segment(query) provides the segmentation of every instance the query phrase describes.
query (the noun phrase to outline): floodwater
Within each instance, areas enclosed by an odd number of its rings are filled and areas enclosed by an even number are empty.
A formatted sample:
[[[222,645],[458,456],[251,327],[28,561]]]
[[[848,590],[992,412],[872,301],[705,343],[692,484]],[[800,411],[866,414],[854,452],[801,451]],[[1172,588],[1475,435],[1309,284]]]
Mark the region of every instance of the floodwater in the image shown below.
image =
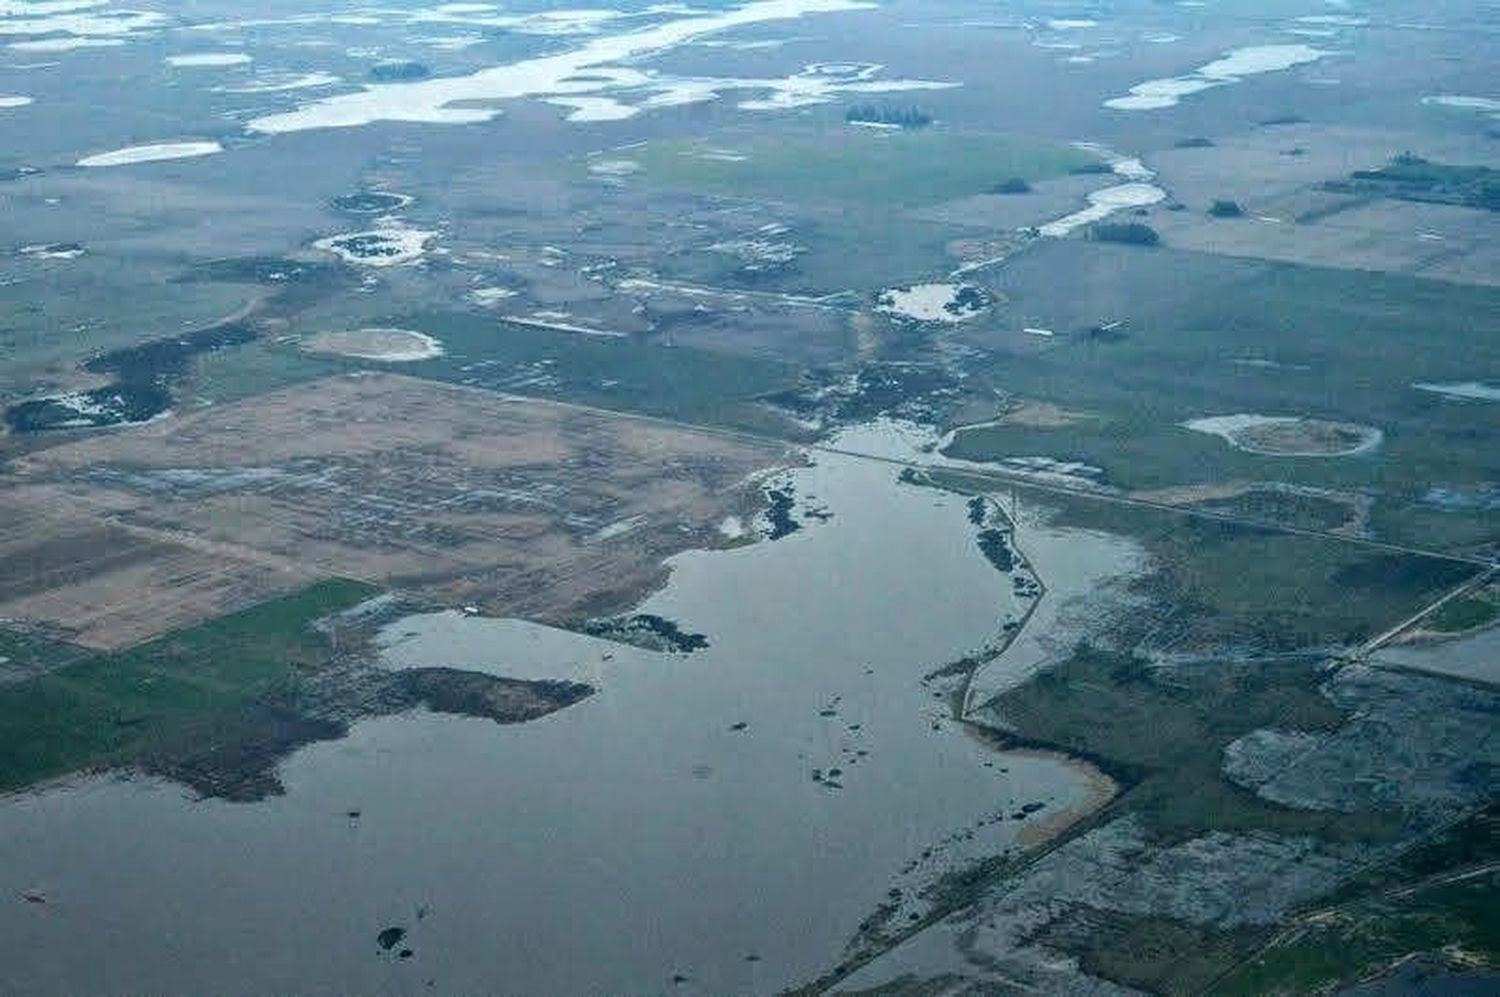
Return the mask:
[[[1182,98],[1213,88],[1238,82],[1247,76],[1278,72],[1315,62],[1333,53],[1302,44],[1254,45],[1237,49],[1185,76],[1147,81],[1132,87],[1128,95],[1111,98],[1104,102],[1105,107],[1127,111],[1152,111],[1176,106]]]
[[[1107,162],[1114,174],[1126,182],[1091,192],[1087,197],[1088,207],[1040,226],[1037,232],[1043,236],[1055,238],[1065,237],[1077,229],[1104,220],[1121,211],[1154,205],[1166,199],[1166,191],[1152,183],[1157,175],[1137,158],[1121,156],[1104,146],[1090,142],[1074,142],[1076,147],[1098,154]]]
[[[682,16],[647,27],[597,35],[578,47],[483,69],[467,75],[376,86],[314,102],[292,111],[264,116],[248,123],[251,131],[272,134],[327,128],[364,126],[377,121],[460,124],[489,121],[498,113],[492,103],[526,97],[565,98],[577,111],[576,120],[603,120],[628,115],[605,91],[635,88],[652,82],[649,75],[627,64],[652,57],[707,36],[732,29],[820,14],[841,13],[868,9],[863,0],[754,0],[743,5],[711,13],[685,10]],[[603,76],[602,82],[579,82],[580,76]],[[581,106],[572,98],[593,97]]]
[[[88,156],[78,161],[77,166],[95,168],[109,167],[197,157],[223,152],[223,148],[217,141],[190,141],[161,143],[133,146]]]
[[[1146,550],[1128,538],[1103,532],[1051,526],[1052,512],[1029,492],[1023,501],[1014,489],[994,496],[1017,526],[1015,543],[1024,574],[1040,581],[1043,590],[1035,603],[1018,601],[1016,619],[1027,613],[1025,627],[1008,643],[1003,652],[974,673],[963,705],[967,715],[984,719],[983,709],[991,699],[1024,683],[1101,628],[1101,621],[1131,604],[1130,583],[1149,568]],[[936,437],[928,427],[881,418],[840,433],[831,443],[841,451],[887,460],[959,470],[1015,473],[1016,463],[993,464],[946,457],[942,452],[953,441],[953,432]],[[1024,476],[1043,484],[1089,485],[1066,471],[1087,466],[1034,455],[1016,459],[1035,469]]]
[[[1026,625],[1001,655],[974,674],[965,705],[966,711],[980,711],[991,699],[1023,684],[1040,671],[1070,654],[1079,641],[1102,629],[1101,621],[1130,602],[1128,583],[1146,569],[1147,554],[1129,539],[1100,532],[1049,526],[1047,509],[1029,502],[1008,510],[1019,524],[1017,548],[1030,568],[1047,585]]]
[[[978,551],[963,498],[896,482],[897,468],[878,461],[819,453],[816,465],[791,473],[799,504],[831,514],[778,541],[676,557],[670,584],[640,607],[709,636],[710,648],[691,655],[661,655],[530,625],[443,614],[401,620],[383,633],[389,666],[460,665],[520,676],[586,679],[600,690],[578,706],[517,727],[422,713],[363,722],[344,740],[305,748],[282,767],[287,796],[251,805],[188,800],[178,789],[151,781],[87,780],[14,799],[0,808],[0,937],[6,940],[6,987],[25,993],[403,994],[771,993],[830,968],[857,927],[895,884],[909,888],[977,855],[998,853],[1031,825],[1098,794],[1098,777],[1063,758],[991,752],[953,724],[921,675],[994,639],[1001,620],[1019,614],[1010,578],[994,570]],[[409,933],[388,952],[377,946],[376,934],[393,926]],[[1024,821],[1008,816],[1030,801],[1047,807]]]
[[[1500,627],[1493,627],[1448,639],[1420,643],[1388,645],[1376,653],[1375,662],[1500,685]]]
[[[1470,381],[1468,382],[1438,383],[1426,382],[1413,384],[1416,389],[1452,397],[1465,399],[1487,401],[1500,401],[1500,387],[1481,382]]]

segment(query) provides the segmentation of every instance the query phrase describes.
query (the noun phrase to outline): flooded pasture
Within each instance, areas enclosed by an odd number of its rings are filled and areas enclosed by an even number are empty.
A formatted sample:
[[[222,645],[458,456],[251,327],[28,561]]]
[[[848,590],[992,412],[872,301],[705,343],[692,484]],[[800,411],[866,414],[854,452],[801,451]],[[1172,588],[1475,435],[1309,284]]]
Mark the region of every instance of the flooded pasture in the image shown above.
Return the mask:
[[[16,798],[0,808],[0,867],[7,892],[46,900],[0,905],[0,933],[34,954],[9,982],[37,992],[157,992],[194,986],[217,993],[405,993],[425,990],[450,993],[771,993],[832,967],[864,918],[901,888],[904,900],[946,871],[1014,844],[1057,814],[1099,797],[1098,779],[1074,763],[1047,755],[997,753],[965,733],[921,676],[994,639],[1002,620],[1022,613],[1012,580],[984,559],[962,497],[900,483],[891,464],[825,453],[792,475],[804,527],[776,541],[678,556],[669,584],[638,609],[707,636],[708,646],[687,654],[659,653],[524,623],[443,612],[396,621],[379,636],[388,667],[460,666],[516,677],[587,680],[598,694],[555,715],[518,727],[421,713],[362,722],[346,740],[308,747],[282,767],[286,796],[244,806],[191,800],[167,784],[96,778]]]

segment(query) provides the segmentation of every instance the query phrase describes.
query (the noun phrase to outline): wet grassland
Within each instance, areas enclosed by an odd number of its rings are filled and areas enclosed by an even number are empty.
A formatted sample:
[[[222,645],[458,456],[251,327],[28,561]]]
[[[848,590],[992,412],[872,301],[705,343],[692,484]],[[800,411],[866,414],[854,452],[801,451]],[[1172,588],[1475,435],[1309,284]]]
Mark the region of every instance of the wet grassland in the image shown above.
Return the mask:
[[[205,716],[228,715],[293,680],[299,671],[316,668],[330,653],[325,639],[310,628],[314,620],[349,607],[375,594],[372,588],[355,582],[331,582],[121,652],[97,655],[25,681],[0,687],[1,788],[9,790],[82,769],[128,764],[162,742],[180,736]]]
[[[1160,993],[1261,992],[1271,983],[1303,993],[1309,982],[1347,981],[1414,951],[1465,945],[1481,963],[1498,955],[1491,928],[1495,873],[1464,844],[1494,821],[1478,814],[1493,796],[1499,760],[1487,743],[1500,703],[1493,690],[1343,662],[1351,651],[1479,574],[1477,565],[1117,503],[1110,498],[1033,493],[1023,484],[1006,490],[1043,504],[1048,526],[1127,535],[1144,549],[1148,561],[1114,610],[1103,611],[1033,679],[968,708],[963,717],[977,735],[1006,748],[1033,747],[1081,757],[1114,777],[1123,789],[1114,800],[1039,850],[993,857],[951,876],[937,888],[938,910],[918,931],[970,927],[957,980],[1026,981],[1041,959],[1072,955],[1083,975]],[[1361,868],[1402,869],[1437,847],[1423,862],[1436,892],[1391,903],[1389,886],[1372,896]],[[921,482],[976,496],[975,514],[985,521],[982,495],[995,492],[995,482],[965,472],[933,470]],[[1137,900],[1129,879],[1100,895],[1115,848],[1124,848],[1150,888]],[[1035,926],[1025,934],[986,945],[983,927],[1017,918]],[[1244,909],[1227,914],[1220,880],[1242,883]],[[1301,913],[1343,903],[1348,895],[1358,911],[1326,920]],[[1329,947],[1348,934],[1353,958]],[[1376,875],[1381,884],[1408,882],[1395,872]],[[1441,730],[1429,729],[1433,710],[1447,718]],[[900,955],[901,934],[882,943]]]
[[[741,287],[819,295],[850,291],[861,297],[913,277],[943,273],[954,265],[947,246],[957,234],[994,235],[982,222],[959,226],[922,219],[913,210],[946,201],[984,194],[1009,179],[1039,181],[1063,176],[1096,162],[1095,156],[1062,144],[1041,143],[998,134],[941,127],[893,131],[851,128],[841,122],[825,127],[724,133],[711,139],[652,142],[628,154],[640,168],[627,182],[655,190],[688,193],[732,204],[774,204],[788,221],[768,231],[747,230],[742,243],[784,249],[778,265],[741,259],[719,250],[672,255],[660,261],[663,272],[678,278]]]
[[[959,332],[979,351],[965,363],[1018,397],[1046,400],[1080,414],[1054,426],[1004,421],[961,431],[946,452],[953,457],[983,461],[1018,455],[1044,455],[1100,467],[1104,485],[1132,492],[1231,482],[1274,483],[1326,490],[1339,500],[1373,499],[1365,528],[1372,537],[1450,550],[1474,550],[1497,540],[1487,497],[1500,473],[1493,439],[1500,426],[1500,408],[1491,402],[1450,398],[1415,388],[1418,383],[1472,380],[1473,372],[1500,366],[1500,341],[1492,335],[1500,291],[1415,278],[1228,260],[1203,255],[1084,244],[1040,245],[985,276],[991,288],[1010,299],[999,321]],[[1383,435],[1378,447],[1350,456],[1285,456],[1248,452],[1182,425],[1192,419],[1234,413],[1311,418],[1371,427]],[[1297,520],[1327,523],[1335,514],[1314,495],[1299,501],[1284,489],[1276,504],[1294,507]],[[1033,324],[1057,330],[1043,345],[1009,327]],[[1108,338],[1090,332],[1113,321],[1121,323]],[[1280,516],[1284,510],[1265,508],[1254,515]]]
[[[396,315],[381,320],[378,325],[415,330],[437,338],[445,348],[442,356],[398,365],[403,374],[447,383],[705,425],[768,432],[786,432],[792,428],[758,403],[759,399],[790,387],[798,373],[794,365],[759,358],[637,341],[629,337],[560,332],[482,315],[437,311]],[[269,346],[257,363],[275,385],[306,381],[338,371],[392,369],[391,364],[349,357],[306,356],[294,341]],[[204,376],[223,377],[216,371]]]
[[[245,346],[264,334],[268,321],[277,321],[336,291],[348,278],[335,267],[271,257],[212,260],[176,275],[174,282],[197,295],[203,285],[254,287],[252,303],[237,316],[187,332],[165,336],[93,356],[79,363],[79,371],[95,380],[106,380],[104,386],[17,402],[4,410],[5,424],[14,432],[23,434],[66,429],[88,429],[143,422],[169,411],[181,396],[181,384],[190,378],[200,358]]]
[[[1314,992],[1352,983],[1375,974],[1417,952],[1440,952],[1437,961],[1459,971],[1500,962],[1500,807],[1493,805],[1440,831],[1420,845],[1351,879],[1332,895],[1296,915],[1288,925],[1215,984],[1218,994],[1245,995],[1273,992]]]
[[[705,140],[654,142],[630,154],[643,165],[643,181],[719,195],[796,203],[849,202],[890,207],[911,207],[984,192],[997,183],[1013,177],[1040,180],[1058,176],[1095,161],[1095,157],[1065,145],[1050,146],[989,133],[933,128],[919,131],[877,132],[839,126],[823,130],[778,129],[775,135],[753,131],[741,139],[732,133]]]

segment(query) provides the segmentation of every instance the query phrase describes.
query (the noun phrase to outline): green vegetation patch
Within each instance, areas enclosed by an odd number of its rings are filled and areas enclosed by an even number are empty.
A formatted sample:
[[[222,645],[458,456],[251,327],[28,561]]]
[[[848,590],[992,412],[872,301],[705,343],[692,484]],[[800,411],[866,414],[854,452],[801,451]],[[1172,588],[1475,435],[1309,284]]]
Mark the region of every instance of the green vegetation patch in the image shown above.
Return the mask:
[[[89,652],[85,649],[65,642],[54,640],[33,632],[12,627],[0,626],[0,676],[7,674],[28,674],[54,670],[86,656]]]
[[[1224,967],[1240,961],[1265,937],[1265,930],[1220,931],[1170,919],[1091,909],[1051,922],[1037,938],[1046,945],[1077,957],[1083,972],[1159,995],[1197,995],[1222,974]]]
[[[1077,499],[1062,503],[1057,525],[1097,529],[1132,537],[1146,548],[1157,571],[1146,584],[1160,606],[1176,616],[1188,645],[1209,646],[1222,642],[1253,645],[1274,653],[1362,643],[1473,577],[1480,569],[1466,562],[1379,550],[1337,540],[1317,538],[1156,509]]]
[[[1479,488],[1500,478],[1500,407],[1456,404],[1412,385],[1473,380],[1475,371],[1500,368],[1500,337],[1493,336],[1493,316],[1500,313],[1500,290],[1405,277],[1231,260],[1169,250],[1148,253],[1106,244],[1069,240],[1039,244],[978,279],[1006,301],[1010,326],[1037,325],[1057,331],[1045,344],[981,327],[957,331],[977,349],[969,371],[1014,394],[1097,414],[1098,418],[1055,427],[1004,424],[962,431],[947,453],[970,461],[1042,455],[1101,467],[1108,483],[1130,490],[1235,480],[1272,481],[1368,494],[1377,499],[1370,526],[1385,540],[1453,548],[1500,538],[1493,515],[1481,509],[1408,514],[1431,488]],[[1342,457],[1282,457],[1240,452],[1217,437],[1183,428],[1187,420],[1237,413],[1301,417],[1371,426],[1384,432],[1384,440],[1371,452]],[[1089,330],[1120,321],[1112,337],[1091,335]]]
[[[761,430],[783,425],[753,400],[794,386],[799,371],[794,365],[740,355],[642,343],[635,340],[561,332],[460,313],[428,312],[391,318],[381,324],[424,332],[441,340],[446,352],[439,358],[400,365],[400,373],[476,387],[698,423]],[[392,369],[389,364],[351,359],[334,361],[346,368]]]
[[[1019,738],[1089,759],[1128,781],[1131,787],[1108,808],[1108,813],[1136,812],[1163,843],[1181,842],[1211,831],[1310,834],[1334,841],[1380,841],[1399,831],[1398,817],[1380,813],[1350,814],[1297,810],[1276,805],[1225,779],[1220,770],[1223,748],[1236,739],[1258,728],[1317,731],[1334,729],[1344,715],[1317,691],[1324,676],[1314,658],[1292,658],[1154,667],[1145,659],[1081,644],[1070,658],[1044,671],[1027,684],[999,695],[989,706]]]
[[[1482,166],[1459,166],[1434,163],[1408,152],[1393,158],[1388,165],[1380,169],[1355,171],[1348,180],[1332,181],[1324,186],[1335,193],[1370,194],[1412,201],[1451,204],[1491,211],[1500,211],[1500,170]]]
[[[1230,498],[1206,500],[1194,504],[1194,508],[1226,516],[1307,530],[1330,531],[1344,526],[1351,520],[1352,510],[1347,502],[1316,495],[1265,488],[1252,490]]]
[[[1149,225],[1137,222],[1097,223],[1088,229],[1087,236],[1092,241],[1115,243],[1140,246],[1157,246],[1160,242],[1159,233]]]
[[[1424,628],[1444,633],[1458,633],[1486,626],[1500,619],[1500,599],[1492,592],[1463,597],[1447,603],[1423,622]]]
[[[0,688],[0,791],[11,791],[41,780],[89,768],[127,765],[209,717],[229,714],[325,662],[330,652],[324,638],[310,626],[315,620],[358,604],[379,590],[360,582],[333,580],[123,651],[100,654],[26,681]]]
[[[1462,950],[1464,961],[1492,968],[1500,965],[1500,807],[1495,806],[1458,824],[1392,862],[1362,874],[1340,890],[1327,906],[1302,914],[1265,949],[1222,981],[1212,992],[1229,995],[1321,992],[1354,982],[1414,953]]]
[[[842,129],[773,136],[720,137],[712,141],[661,141],[631,153],[645,167],[640,177],[649,182],[714,194],[792,202],[813,201],[857,202],[873,207],[911,207],[982,193],[1012,176],[1032,181],[1058,176],[1098,160],[1070,147],[1044,145],[990,134],[931,128],[915,130]]]

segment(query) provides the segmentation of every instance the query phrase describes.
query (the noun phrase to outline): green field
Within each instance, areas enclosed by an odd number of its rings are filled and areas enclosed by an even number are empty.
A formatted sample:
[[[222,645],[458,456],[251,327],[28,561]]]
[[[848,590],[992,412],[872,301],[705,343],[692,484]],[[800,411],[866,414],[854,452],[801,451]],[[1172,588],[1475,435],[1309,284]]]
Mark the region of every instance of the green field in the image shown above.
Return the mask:
[[[335,360],[306,353],[261,339],[234,348],[203,353],[194,358],[187,373],[178,385],[177,394],[186,410],[203,403],[224,404],[268,393],[291,385],[314,380],[334,374],[347,368]]]
[[[754,401],[795,385],[801,368],[791,363],[685,347],[670,347],[622,338],[604,338],[511,324],[491,317],[454,312],[430,311],[367,319],[368,324],[397,326],[425,332],[441,339],[447,352],[441,358],[398,365],[305,353],[296,342],[277,343],[266,339],[197,357],[179,389],[185,408],[203,402],[223,404],[354,369],[379,370],[499,391],[697,423],[781,434],[789,426]]]
[[[888,131],[836,125],[823,130],[770,134],[728,135],[709,140],[656,142],[629,154],[644,167],[639,177],[645,182],[711,194],[796,203],[842,202],[874,207],[910,207],[988,192],[993,186],[1013,177],[1035,180],[1049,178],[1098,161],[1096,157],[1064,145],[1048,146],[985,133],[952,131],[938,127],[911,131]]]
[[[1351,508],[1345,503],[1320,496],[1287,492],[1271,489],[1259,489],[1231,498],[1209,500],[1195,503],[1194,508],[1236,518],[1301,529],[1328,531],[1344,526],[1351,519]]]
[[[72,370],[91,355],[139,344],[191,328],[206,326],[243,307],[254,293],[251,288],[222,284],[199,284],[191,295],[140,293],[141,287],[159,287],[168,276],[158,269],[114,261],[105,267],[85,257],[65,269],[34,267],[36,274],[6,288],[0,299],[0,369],[0,400],[10,400],[69,382]]]
[[[1046,179],[1098,161],[1094,156],[1063,145],[1044,145],[991,134],[933,128],[911,131],[879,131],[836,124],[822,130],[803,129],[779,135],[756,132],[706,140],[657,142],[628,153],[645,167],[632,182],[793,206],[797,214],[791,232],[772,238],[792,242],[806,250],[790,267],[746,275],[732,259],[707,251],[666,257],[660,261],[662,272],[678,279],[825,295],[850,289],[866,294],[948,272],[955,263],[945,254],[945,243],[959,235],[996,236],[993,230],[942,224],[910,217],[906,209],[989,192],[996,185],[1010,178]]]
[[[1078,957],[1082,971],[1152,993],[1186,997],[1204,993],[1205,988],[1222,975],[1225,966],[1238,962],[1264,940],[1266,931],[1254,929],[1222,931],[1165,918],[1092,910],[1075,919],[1060,919],[1045,927],[1039,937],[1048,946]]]
[[[705,251],[666,256],[659,262],[662,274],[672,279],[722,286],[818,296],[851,290],[872,300],[875,291],[948,273],[957,262],[946,254],[946,244],[957,235],[987,234],[987,230],[969,229],[919,219],[880,207],[838,206],[806,210],[792,231],[775,239],[789,241],[806,250],[791,265],[778,271],[746,274],[738,260],[720,253]]]
[[[1315,917],[1303,916],[1262,952],[1219,983],[1212,992],[1227,995],[1316,992],[1350,983],[1411,954],[1453,948],[1461,950],[1467,958],[1492,968],[1500,964],[1500,810],[1492,806],[1402,856],[1399,860],[1367,872],[1342,888]]]
[[[1153,570],[1136,585],[1153,607],[1151,624],[1177,634],[1178,649],[1232,646],[1270,652],[1308,651],[1359,644],[1419,611],[1482,570],[1468,562],[1374,549],[1354,543],[1288,533],[1265,527],[1233,523],[1165,509],[1124,504],[1102,499],[1036,493],[1033,501],[1054,511],[1052,526],[1096,530],[1132,538],[1148,553]],[[933,483],[965,494],[995,489],[994,483],[962,472],[932,471]],[[1013,491],[1026,497],[1026,486],[1017,485]]]
[[[1220,642],[1249,643],[1275,652],[1362,643],[1473,577],[1480,569],[1464,562],[1375,550],[1335,540],[1324,540],[1157,510],[1078,500],[1064,504],[1055,525],[1097,529],[1128,535],[1146,547],[1157,567],[1153,595],[1193,635],[1191,643],[1200,647]]]
[[[0,626],[0,672],[40,672],[54,669],[75,661],[89,653],[84,648],[46,638],[28,631]]]
[[[181,736],[185,730],[210,718],[231,714],[269,692],[294,682],[299,674],[322,663],[329,656],[325,639],[310,626],[313,621],[356,604],[379,591],[363,583],[336,579],[188,629],[174,632],[124,651],[99,654],[36,678],[0,687],[0,792],[11,791],[44,779],[95,767],[127,765],[155,746]]]
[[[792,387],[799,373],[796,366],[752,357],[563,332],[506,323],[502,320],[460,313],[424,312],[385,318],[380,324],[421,331],[441,339],[447,352],[441,358],[399,365],[399,373],[457,384],[696,423],[747,429],[785,428],[784,424],[751,402],[756,398]],[[340,370],[363,369],[393,370],[391,364],[336,358],[306,358],[293,343],[278,348],[285,356],[281,364],[263,362],[260,367],[269,383],[280,377],[301,380]]]
[[[1448,603],[1422,622],[1425,628],[1444,633],[1458,633],[1486,626],[1500,618],[1500,594],[1492,590],[1466,596]]]
[[[1222,751],[1231,741],[1259,728],[1318,731],[1337,727],[1344,717],[1317,689],[1325,677],[1314,659],[1285,658],[1154,668],[1144,659],[1080,644],[1071,657],[994,700],[989,707],[1019,738],[1091,760],[1125,780],[1129,788],[1108,808],[1107,815],[1138,813],[1160,842],[1180,842],[1214,830],[1226,832],[1271,831],[1290,834],[1310,834],[1336,841],[1381,841],[1400,830],[1399,816],[1376,812],[1352,814],[1289,809],[1270,802],[1228,781],[1221,773]]]
[[[1014,336],[976,328],[968,338],[986,354],[972,366],[1007,391],[1090,412],[1095,418],[1056,428],[1004,425],[961,432],[949,453],[977,461],[1005,455],[1043,455],[1086,462],[1103,468],[1110,483],[1129,490],[1229,480],[1276,481],[1367,492],[1379,498],[1371,526],[1387,538],[1420,543],[1429,530],[1436,544],[1464,546],[1497,538],[1492,515],[1453,508],[1437,511],[1418,504],[1428,488],[1475,489],[1500,479],[1500,404],[1460,402],[1413,388],[1413,383],[1473,380],[1478,372],[1500,369],[1500,338],[1494,335],[1500,290],[1409,278],[1247,262],[1177,252],[1144,253],[1094,244],[1038,245],[985,279],[1011,301],[1002,314],[1013,325],[1043,325],[1058,332],[1047,348],[1016,348]],[[1349,457],[1276,457],[1240,452],[1219,438],[1182,428],[1186,419],[1235,413],[1303,416],[1371,425],[1383,431],[1384,443],[1373,453]],[[1125,323],[1115,337],[1090,336],[1090,327],[1117,319]]]

